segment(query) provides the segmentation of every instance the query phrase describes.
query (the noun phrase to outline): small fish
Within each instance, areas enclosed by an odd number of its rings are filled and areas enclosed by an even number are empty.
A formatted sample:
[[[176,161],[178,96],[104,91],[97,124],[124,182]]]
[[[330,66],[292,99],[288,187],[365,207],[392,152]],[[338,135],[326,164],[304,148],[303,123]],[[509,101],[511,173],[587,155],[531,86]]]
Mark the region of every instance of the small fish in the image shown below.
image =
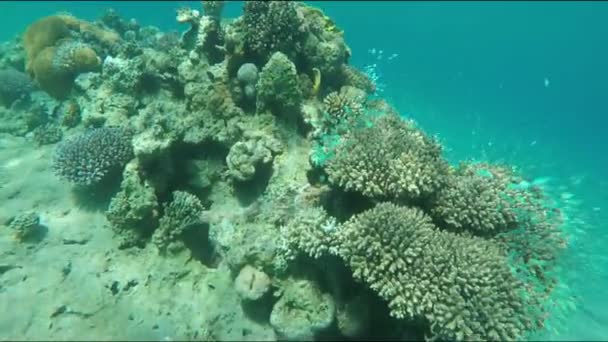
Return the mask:
[[[546,76],[544,79],[544,87],[547,87],[545,88],[549,87],[550,83],[550,81]]]

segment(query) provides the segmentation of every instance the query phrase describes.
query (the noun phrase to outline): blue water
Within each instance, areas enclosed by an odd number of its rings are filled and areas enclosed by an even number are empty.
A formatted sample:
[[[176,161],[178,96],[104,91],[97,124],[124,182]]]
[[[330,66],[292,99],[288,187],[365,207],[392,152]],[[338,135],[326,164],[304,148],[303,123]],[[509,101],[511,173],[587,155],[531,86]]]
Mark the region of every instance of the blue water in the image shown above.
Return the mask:
[[[385,86],[383,93],[403,114],[415,119],[428,132],[438,134],[447,147],[447,155],[454,159],[478,158],[506,161],[519,167],[533,177],[549,177],[548,185],[558,193],[573,193],[569,206],[576,207],[571,218],[573,237],[566,276],[570,278],[571,291],[576,292],[578,308],[559,331],[549,334],[546,338],[568,340],[604,339],[608,338],[608,236],[608,179],[604,178],[608,170],[606,131],[608,127],[608,24],[608,2],[351,2],[314,2],[344,30],[346,39],[353,52],[352,64],[361,67],[372,65]],[[154,25],[164,30],[181,29],[174,22],[174,9],[187,3],[196,8],[197,2],[1,2],[0,7],[2,22],[0,41],[11,39],[37,18],[63,9],[85,19],[95,19],[108,7],[116,8],[123,17],[135,17],[143,25]],[[227,17],[240,14],[242,2],[229,2],[224,12]]]

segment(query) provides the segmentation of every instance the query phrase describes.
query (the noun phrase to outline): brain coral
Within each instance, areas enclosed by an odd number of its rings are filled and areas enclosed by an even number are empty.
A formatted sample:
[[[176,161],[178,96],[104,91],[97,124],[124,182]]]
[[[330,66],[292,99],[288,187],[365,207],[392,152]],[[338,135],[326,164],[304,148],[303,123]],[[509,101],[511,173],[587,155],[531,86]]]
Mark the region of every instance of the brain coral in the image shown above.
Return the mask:
[[[401,207],[385,202],[350,219],[338,230],[339,254],[353,270],[354,277],[367,284],[388,302],[391,315],[398,318],[424,318],[429,322],[433,336],[443,340],[520,340],[529,326],[528,317],[524,311],[527,303],[519,293],[523,286],[513,277],[500,248],[480,238],[462,236],[436,229],[429,217],[417,208]]]
[[[53,160],[52,166],[56,174],[62,178],[79,185],[91,185],[97,183],[113,170],[123,167],[134,156],[131,142],[132,133],[125,129],[117,127],[101,127],[63,141],[57,146]]]
[[[414,199],[431,194],[441,187],[448,169],[447,164],[441,157],[441,145],[414,127],[412,122],[405,121],[396,115],[386,114],[377,118],[371,127],[358,128],[348,133],[336,150],[335,157],[329,160],[326,170],[331,182],[351,191],[356,191],[370,197],[388,197]]]
[[[101,65],[100,59],[92,48],[85,44],[69,39],[64,39],[57,43],[57,46],[53,46],[45,48],[38,54],[32,63],[32,71],[34,76],[40,87],[50,95],[58,99],[65,99],[71,90],[75,77],[81,73],[95,71],[99,69]]]
[[[26,51],[27,59],[26,71],[31,71],[31,67],[33,62],[37,56],[42,50],[55,44],[59,40],[68,36],[69,34],[69,27],[61,17],[52,15],[42,18],[36,21],[29,26],[23,36],[23,46]]]

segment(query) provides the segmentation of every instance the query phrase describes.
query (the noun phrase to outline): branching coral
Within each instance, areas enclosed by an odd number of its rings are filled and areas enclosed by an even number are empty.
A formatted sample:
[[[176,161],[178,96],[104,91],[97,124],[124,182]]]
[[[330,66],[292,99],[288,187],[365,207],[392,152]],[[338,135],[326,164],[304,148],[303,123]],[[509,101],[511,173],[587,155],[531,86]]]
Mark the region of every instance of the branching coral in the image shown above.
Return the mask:
[[[485,240],[457,235],[436,229],[430,218],[419,209],[397,206],[390,203],[381,203],[374,208],[354,216],[338,230],[339,254],[353,270],[354,277],[366,283],[387,301],[392,315],[399,318],[426,318],[430,324],[433,337],[451,340],[520,340],[530,326],[529,318],[526,314],[526,300],[521,296],[522,286],[511,274],[501,250]]]
[[[376,91],[376,87],[374,83],[369,78],[366,74],[359,70],[347,64],[343,64],[340,68],[340,75],[344,84],[358,88],[365,91],[370,94],[374,93]]]
[[[63,132],[59,125],[53,123],[49,123],[38,127],[33,131],[33,139],[39,146],[57,143],[61,140],[63,136]]]
[[[518,195],[509,188],[508,178],[499,176],[509,171],[494,168],[495,172],[481,164],[461,164],[448,179],[447,185],[437,193],[437,197],[431,210],[431,215],[436,218],[443,227],[456,231],[466,230],[478,235],[491,235],[517,227],[517,223]]]
[[[386,114],[377,118],[371,127],[357,128],[347,134],[336,150],[335,157],[329,160],[326,169],[331,182],[351,191],[356,191],[370,197],[381,197],[415,199],[432,194],[442,186],[447,170],[447,164],[441,157],[441,145],[427,136],[410,122],[404,120],[394,115]]]
[[[133,151],[131,141],[132,135],[130,131],[117,127],[102,127],[104,128],[93,129],[80,135],[72,137],[63,141],[57,146],[53,160],[52,166],[57,176],[80,185],[92,185],[97,183],[113,170],[123,167],[133,156]]]
[[[196,225],[201,223],[200,216],[204,210],[204,206],[197,197],[187,192],[181,191],[174,191],[172,200],[169,204],[165,206],[164,214],[159,221],[159,226],[154,233],[152,237],[153,243],[158,247],[161,252],[167,251],[176,252],[184,247],[180,240],[184,233]]]
[[[272,52],[281,52],[293,58],[299,49],[299,42],[301,41],[302,33],[299,29],[303,22],[296,11],[297,3],[286,1],[248,1],[244,3],[243,14],[243,20],[246,28],[245,39],[246,48],[254,55],[264,58],[268,58]]]

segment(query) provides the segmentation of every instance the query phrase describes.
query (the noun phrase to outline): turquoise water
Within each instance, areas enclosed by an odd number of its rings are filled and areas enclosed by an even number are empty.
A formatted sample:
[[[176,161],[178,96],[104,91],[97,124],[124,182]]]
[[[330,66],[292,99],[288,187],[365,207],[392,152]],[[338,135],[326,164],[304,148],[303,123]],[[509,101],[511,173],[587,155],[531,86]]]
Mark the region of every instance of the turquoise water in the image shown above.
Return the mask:
[[[545,179],[547,188],[565,201],[572,240],[564,276],[576,298],[576,308],[561,327],[543,337],[556,340],[605,340],[608,336],[608,219],[608,144],[605,133],[608,126],[608,24],[608,2],[345,2],[314,2],[344,30],[346,40],[353,52],[352,64],[361,67],[372,66],[384,86],[381,95],[389,99],[401,113],[416,120],[427,132],[437,134],[448,149],[447,156],[454,160],[473,158],[504,161],[517,166],[532,177]],[[196,7],[197,2],[1,2],[1,22],[0,41],[11,39],[37,18],[63,10],[85,19],[95,19],[108,7],[116,8],[123,17],[135,17],[143,25],[154,25],[164,30],[179,30],[174,20],[174,10],[185,3]],[[224,12],[227,17],[240,14],[242,2],[229,2]]]

